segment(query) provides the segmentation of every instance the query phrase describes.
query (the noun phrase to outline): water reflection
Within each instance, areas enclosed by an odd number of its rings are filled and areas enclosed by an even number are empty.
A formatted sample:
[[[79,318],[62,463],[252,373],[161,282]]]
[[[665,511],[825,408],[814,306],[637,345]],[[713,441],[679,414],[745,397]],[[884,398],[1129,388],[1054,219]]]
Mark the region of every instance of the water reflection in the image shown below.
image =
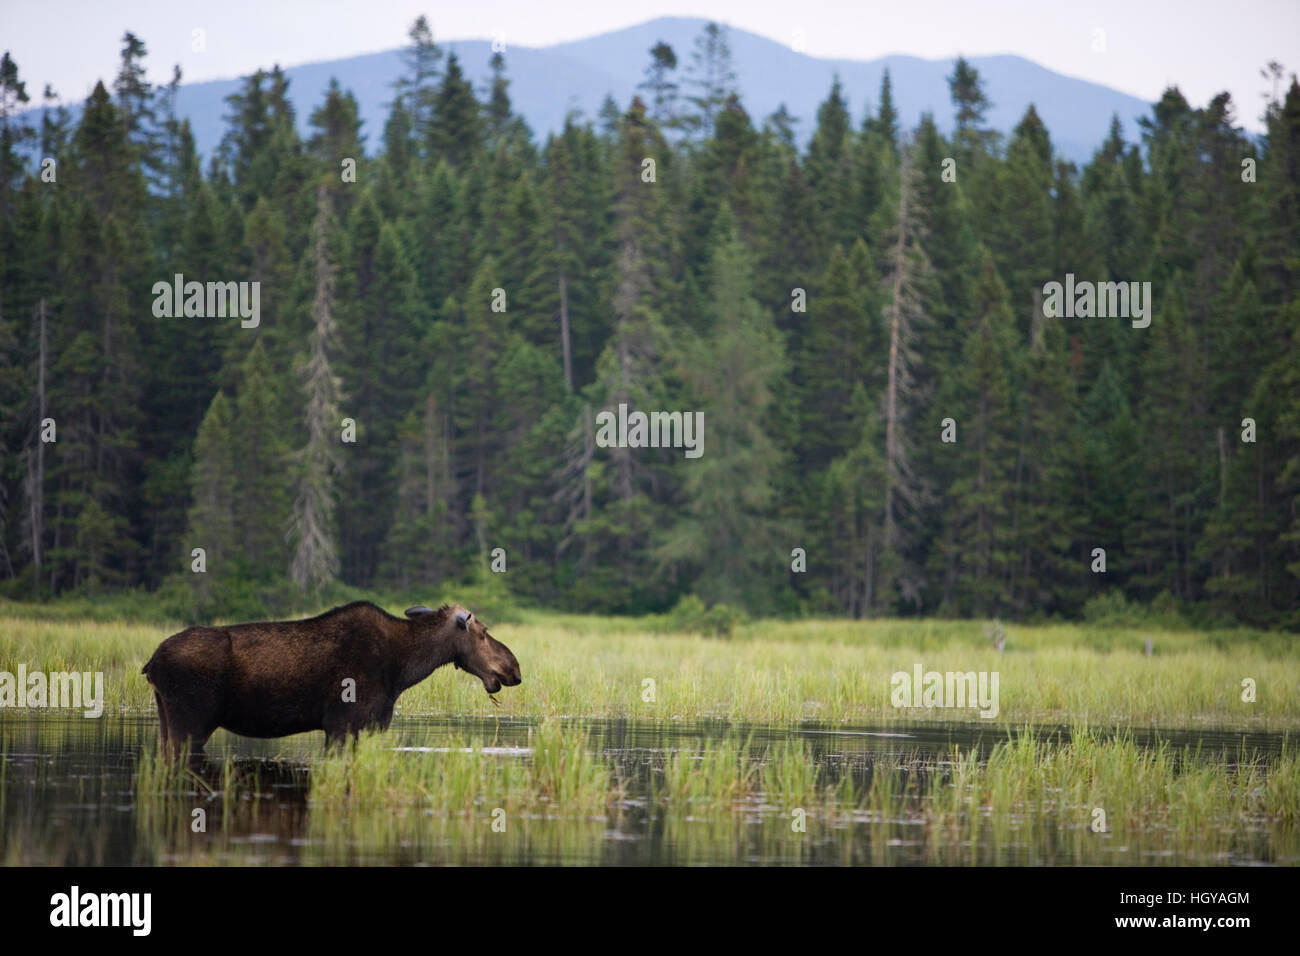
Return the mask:
[[[311,762],[321,757],[321,734],[263,742],[218,733],[178,786],[142,788],[142,759],[157,747],[157,721],[145,715],[91,720],[47,715],[0,719],[0,861],[7,865],[329,864],[876,865],[1044,865],[1300,863],[1300,833],[1271,821],[1236,821],[1230,836],[1204,848],[1159,828],[1101,834],[1032,812],[938,816],[922,812],[927,776],[950,772],[954,746],[983,758],[1008,732],[980,725],[912,725],[884,730],[808,726],[793,730],[740,726],[725,721],[669,722],[574,720],[609,764],[620,788],[603,813],[568,816],[515,812],[505,832],[494,831],[490,804],[469,813],[447,813],[434,806],[369,810],[311,807]],[[792,737],[805,741],[829,787],[847,778],[859,792],[869,791],[875,775],[889,775],[867,805],[811,808],[802,833],[793,826],[790,809],[758,792],[724,813],[705,807],[667,807],[655,797],[673,754],[702,755],[729,739],[756,754]],[[446,748],[469,736],[496,748],[483,759],[530,760],[530,722],[523,720],[459,720],[407,717],[395,722],[399,743],[414,761],[440,759]],[[1241,754],[1278,755],[1284,744],[1283,734],[1154,731],[1132,732],[1139,747],[1164,741],[1233,763]],[[1066,728],[1034,728],[1042,740],[1068,740]]]

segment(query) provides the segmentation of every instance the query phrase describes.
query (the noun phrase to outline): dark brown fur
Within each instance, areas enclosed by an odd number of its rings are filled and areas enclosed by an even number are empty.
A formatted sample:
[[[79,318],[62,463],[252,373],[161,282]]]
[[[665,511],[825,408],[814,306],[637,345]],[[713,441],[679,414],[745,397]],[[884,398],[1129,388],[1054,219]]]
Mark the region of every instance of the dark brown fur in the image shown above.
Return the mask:
[[[246,736],[267,738],[323,729],[329,745],[368,728],[384,729],[390,724],[397,696],[449,662],[479,678],[489,694],[522,681],[514,653],[490,636],[485,627],[464,608],[449,605],[439,609],[412,608],[404,621],[367,602],[355,602],[306,620],[189,628],[164,640],[142,670],[155,690],[164,747],[176,753],[187,743],[196,754],[218,727]],[[355,702],[345,701],[345,678],[355,680]]]

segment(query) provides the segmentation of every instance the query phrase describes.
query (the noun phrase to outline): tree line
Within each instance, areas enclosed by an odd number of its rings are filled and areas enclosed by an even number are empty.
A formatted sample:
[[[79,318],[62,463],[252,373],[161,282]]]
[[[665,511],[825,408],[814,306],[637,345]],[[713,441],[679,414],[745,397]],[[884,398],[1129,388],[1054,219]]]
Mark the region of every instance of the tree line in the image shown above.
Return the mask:
[[[663,611],[687,596],[763,614],[1079,617],[1095,601],[1154,602],[1208,620],[1295,628],[1300,617],[1300,85],[1272,63],[1261,137],[1239,129],[1228,93],[1197,109],[1170,87],[1128,143],[1117,120],[1082,170],[1059,156],[1032,105],[1008,136],[985,127],[988,100],[976,68],[959,59],[951,77],[952,135],[928,116],[902,129],[887,72],[878,91],[829,90],[802,150],[786,109],[756,121],[736,87],[725,28],[705,28],[686,67],[667,43],[654,46],[637,96],[538,140],[512,108],[504,56],[478,91],[422,18],[413,25],[386,122],[369,150],[354,96],[333,82],[301,137],[282,70],[257,71],[230,98],[221,147],[203,164],[170,85],[147,82],[144,45],[128,32],[112,87],[97,84],[74,123],[50,90],[37,127],[17,115],[32,99],[7,53],[0,71],[0,594],[22,599],[136,588],[182,596],[194,615],[217,614],[250,597],[269,605],[331,585],[422,592],[438,582],[498,579],[520,603],[605,612]],[[705,454],[693,461],[672,449],[600,447],[594,417],[618,407],[703,412]],[[1047,315],[1042,288],[1071,274],[1094,282],[1151,282],[1152,324]],[[259,283],[261,320],[154,315],[152,287],[173,278]],[[849,96],[871,103],[856,121]]]

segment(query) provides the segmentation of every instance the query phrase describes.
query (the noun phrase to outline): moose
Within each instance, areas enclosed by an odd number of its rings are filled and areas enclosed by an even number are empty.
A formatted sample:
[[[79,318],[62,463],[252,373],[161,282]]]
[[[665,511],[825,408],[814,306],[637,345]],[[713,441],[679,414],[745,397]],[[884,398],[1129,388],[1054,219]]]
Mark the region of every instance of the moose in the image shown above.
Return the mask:
[[[479,679],[493,702],[500,687],[521,684],[519,661],[470,611],[458,605],[410,607],[401,619],[368,602],[353,602],[305,620],[190,627],[164,640],[141,670],[155,690],[164,750],[177,755],[188,745],[196,755],[218,727],[248,737],[270,738],[323,729],[327,748],[359,735],[362,730],[388,728],[398,695],[449,662]]]

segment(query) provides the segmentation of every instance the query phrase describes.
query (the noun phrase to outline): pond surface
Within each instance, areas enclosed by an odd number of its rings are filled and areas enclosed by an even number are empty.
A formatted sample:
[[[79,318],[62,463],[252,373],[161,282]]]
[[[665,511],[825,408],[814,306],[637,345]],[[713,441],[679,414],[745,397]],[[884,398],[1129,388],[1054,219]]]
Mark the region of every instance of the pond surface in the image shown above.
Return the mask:
[[[183,865],[187,864],[364,865],[420,864],[737,865],[762,864],[871,865],[976,864],[1043,865],[1300,864],[1300,835],[1271,821],[1238,820],[1228,838],[1206,848],[1155,827],[1139,836],[1089,832],[1084,814],[1071,826],[1030,813],[993,815],[977,830],[940,838],[905,779],[950,768],[954,747],[983,756],[1009,735],[1005,729],[963,724],[910,724],[879,729],[809,726],[787,729],[718,722],[651,722],[635,720],[573,720],[620,781],[616,796],[601,814],[519,813],[504,833],[493,830],[490,801],[477,812],[450,814],[435,806],[342,811],[314,806],[309,798],[312,765],[323,753],[321,733],[263,742],[218,732],[207,745],[208,763],[195,766],[194,784],[159,802],[137,799],[140,755],[157,747],[158,720],[148,715],[105,716],[98,720],[44,715],[0,718],[0,863],[7,865]],[[899,775],[898,797],[882,807],[857,807],[796,833],[789,812],[757,795],[723,813],[664,807],[653,799],[654,777],[670,754],[703,755],[725,737],[759,753],[778,740],[803,740],[829,784],[847,777],[868,785],[874,772]],[[481,760],[530,761],[536,720],[455,720],[407,716],[393,722],[403,760],[440,760],[469,738],[481,742]],[[1284,735],[1199,731],[1132,731],[1142,748],[1164,742],[1218,756],[1230,767],[1244,753],[1267,760],[1283,750]],[[1043,740],[1069,738],[1067,729],[1054,727],[1031,730]],[[238,784],[221,775],[226,756],[235,756]],[[193,821],[197,809],[204,810],[206,829],[195,833]]]

